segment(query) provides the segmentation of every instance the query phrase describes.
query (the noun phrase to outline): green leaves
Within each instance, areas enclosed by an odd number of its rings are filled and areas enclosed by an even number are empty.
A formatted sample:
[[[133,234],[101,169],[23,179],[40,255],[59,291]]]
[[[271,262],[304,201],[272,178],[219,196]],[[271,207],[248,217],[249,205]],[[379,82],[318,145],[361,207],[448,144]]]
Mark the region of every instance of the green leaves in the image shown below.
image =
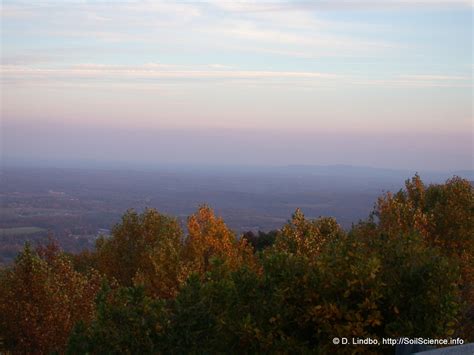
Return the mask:
[[[97,240],[97,251],[73,257],[77,272],[70,258],[53,245],[34,250],[27,245],[12,267],[0,273],[0,337],[9,351],[64,352],[68,341],[68,353],[144,353],[286,353],[375,352],[373,347],[335,347],[331,340],[335,337],[445,337],[463,335],[467,340],[474,320],[469,319],[474,275],[472,187],[465,181],[455,178],[442,185],[424,185],[419,177],[406,181],[406,189],[380,197],[375,214],[345,233],[333,218],[307,219],[299,209],[281,230],[273,233],[263,245],[257,244],[252,235],[239,239],[209,207],[203,205],[188,221],[188,237],[184,236],[176,220],[152,210],[139,214],[130,210],[114,229],[111,238]],[[107,277],[99,292],[100,278],[97,268]],[[251,241],[261,250],[254,254],[247,241]]]
[[[166,326],[165,314],[162,310],[164,302],[146,297],[143,287],[135,287],[112,289],[106,284],[104,284],[97,298],[97,314],[95,320],[88,326],[81,322],[77,324],[70,337],[67,352],[71,354],[81,354],[85,353],[104,354],[154,354],[158,352],[163,332]]]
[[[132,286],[137,273],[142,272],[140,281],[147,284],[151,292],[160,295],[164,293],[174,293],[169,288],[175,288],[167,283],[163,289],[153,284],[153,277],[148,277],[147,272],[155,270],[153,251],[164,252],[172,257],[178,253],[183,235],[180,227],[176,219],[162,215],[153,209],[147,209],[141,215],[130,209],[122,218],[122,221],[113,228],[112,237],[108,239],[99,239],[97,245],[97,261],[98,269],[109,277],[117,280],[120,285],[127,286]],[[161,262],[167,262],[167,260],[158,260],[159,266]],[[166,266],[170,269],[175,266]],[[170,274],[169,277],[178,277]]]

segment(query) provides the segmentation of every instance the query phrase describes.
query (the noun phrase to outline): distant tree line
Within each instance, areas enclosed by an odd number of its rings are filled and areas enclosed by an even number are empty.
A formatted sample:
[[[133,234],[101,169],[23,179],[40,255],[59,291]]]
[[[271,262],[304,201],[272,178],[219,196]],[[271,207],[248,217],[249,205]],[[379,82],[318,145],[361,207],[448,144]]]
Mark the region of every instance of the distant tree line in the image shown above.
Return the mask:
[[[95,250],[74,255],[62,252],[53,242],[35,249],[27,244],[11,266],[0,271],[0,351],[18,353],[116,354],[249,353],[384,353],[392,349],[384,346],[337,346],[332,343],[333,337],[424,337],[437,338],[460,337],[467,341],[474,341],[474,209],[473,188],[468,181],[455,177],[442,184],[426,186],[416,174],[397,194],[387,193],[379,198],[372,214],[346,232],[331,218],[307,219],[299,209],[279,231],[248,233],[237,237],[207,205],[188,218],[186,235],[176,219],[149,209],[140,214],[131,209],[113,229],[111,237],[98,239]]]

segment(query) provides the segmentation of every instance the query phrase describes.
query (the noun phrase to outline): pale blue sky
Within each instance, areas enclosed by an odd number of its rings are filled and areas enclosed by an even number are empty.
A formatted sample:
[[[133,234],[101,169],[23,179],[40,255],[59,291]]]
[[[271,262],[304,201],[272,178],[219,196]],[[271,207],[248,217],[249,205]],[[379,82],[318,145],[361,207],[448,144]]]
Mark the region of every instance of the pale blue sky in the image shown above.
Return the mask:
[[[248,1],[13,1],[2,2],[2,148],[4,157],[11,159],[89,159],[129,161],[138,156],[146,163],[261,164],[352,164],[415,169],[471,169],[473,164],[472,83],[472,2],[462,0],[382,0],[374,1],[326,0],[282,2]],[[129,136],[124,146],[123,131]]]

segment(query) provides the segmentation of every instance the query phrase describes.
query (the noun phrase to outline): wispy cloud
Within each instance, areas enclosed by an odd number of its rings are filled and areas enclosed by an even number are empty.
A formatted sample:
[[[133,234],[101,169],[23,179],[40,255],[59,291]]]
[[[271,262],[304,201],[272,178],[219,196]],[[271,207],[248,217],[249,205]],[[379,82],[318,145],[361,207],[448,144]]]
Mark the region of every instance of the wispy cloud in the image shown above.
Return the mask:
[[[401,9],[407,9],[419,7],[443,8],[472,7],[472,1],[468,0],[371,0],[334,0],[302,1],[297,2],[285,1],[270,1],[272,2],[250,0],[244,1],[235,1],[237,2],[214,0],[210,2],[224,10],[231,12],[253,12],[257,13],[262,12],[284,12],[296,9],[338,10],[363,10],[392,9],[396,8]]]
[[[415,74],[411,75],[396,75],[381,77],[366,77],[358,75],[352,75],[322,72],[296,71],[283,71],[241,70],[218,64],[213,64],[197,66],[154,63],[148,63],[136,66],[96,64],[89,63],[62,68],[50,68],[15,65],[1,65],[2,80],[12,83],[47,83],[75,81],[101,82],[134,83],[138,81],[144,83],[159,83],[163,84],[177,80],[186,81],[207,80],[230,81],[235,83],[237,80],[259,82],[266,84],[280,80],[291,80],[304,86],[336,83],[340,85],[392,87],[468,87],[472,86],[471,76],[464,76]]]
[[[333,74],[314,72],[282,71],[257,71],[231,70],[219,65],[213,64],[192,69],[185,66],[168,65],[155,63],[151,63],[138,66],[106,65],[96,64],[84,64],[66,68],[38,68],[16,65],[3,65],[0,69],[5,80],[54,80],[86,79],[105,80],[113,79],[118,80],[184,79],[268,79],[289,78],[306,79],[329,78],[337,78],[338,76]]]
[[[188,50],[210,50],[223,49],[270,53],[275,55],[311,58],[325,56],[378,56],[381,52],[399,46],[387,41],[371,38],[365,34],[356,34],[358,29],[366,29],[364,24],[333,21],[321,18],[304,7],[291,2],[262,3],[238,2],[178,2],[128,1],[111,4],[106,2],[52,1],[40,2],[34,3],[5,3],[2,13],[8,31],[10,21],[24,21],[25,25],[17,35],[23,38],[39,38],[60,40],[81,39],[98,45],[109,44],[131,45],[152,48],[163,46],[178,51],[184,41]],[[241,13],[235,9],[248,6],[258,8],[259,11]],[[341,29],[345,29],[346,35],[340,35]],[[287,9],[284,11],[273,11],[277,9]],[[222,15],[219,11],[226,11]],[[376,29],[373,25],[371,31]]]
[[[293,129],[296,137],[293,141],[311,161],[317,151],[322,156],[341,148],[330,139],[312,151],[300,138],[302,133],[308,133],[308,142],[318,141],[327,132],[334,132],[336,138],[344,131],[349,138],[358,132],[372,132],[363,142],[372,142],[373,148],[363,153],[380,156],[384,164],[388,164],[383,148],[388,135],[393,134],[395,142],[393,156],[405,162],[407,156],[422,163],[430,156],[437,164],[441,150],[439,140],[431,140],[430,152],[422,145],[419,156],[412,148],[400,155],[399,146],[404,146],[409,134],[429,131],[441,135],[447,132],[470,132],[472,125],[472,6],[471,0],[253,0],[156,1],[152,0],[4,0],[1,5],[2,39],[0,78],[2,93],[2,116],[11,122],[21,121],[33,132],[25,140],[31,145],[46,121],[58,127],[84,123],[103,132],[120,125],[125,132],[136,126],[147,132],[152,128],[179,127],[189,130],[222,128],[230,132],[240,127],[259,134],[250,152],[263,151],[261,137],[269,137],[269,130],[278,130],[284,138]],[[450,146],[454,160],[466,147],[453,138],[443,146]],[[186,140],[173,139],[173,143],[195,153]],[[361,152],[352,152],[351,143],[341,155],[361,156]],[[83,135],[79,133],[77,149],[84,148]],[[272,156],[282,158],[272,150],[261,162]],[[243,134],[234,148],[247,139]],[[169,155],[169,145],[159,150]],[[212,143],[209,151],[214,152],[217,145]],[[149,152],[155,158],[155,149]]]

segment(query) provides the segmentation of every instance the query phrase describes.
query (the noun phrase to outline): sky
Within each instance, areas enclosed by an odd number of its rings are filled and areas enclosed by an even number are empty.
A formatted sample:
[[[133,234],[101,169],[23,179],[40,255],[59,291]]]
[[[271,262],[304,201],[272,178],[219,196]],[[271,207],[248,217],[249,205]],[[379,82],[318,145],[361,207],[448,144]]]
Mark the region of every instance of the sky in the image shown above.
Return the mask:
[[[408,169],[449,170],[473,169],[472,20],[472,2],[464,0],[419,0],[207,1],[3,1],[1,5],[1,148],[4,162],[52,162],[73,164],[79,162],[156,165],[165,164],[249,165],[342,164]]]

